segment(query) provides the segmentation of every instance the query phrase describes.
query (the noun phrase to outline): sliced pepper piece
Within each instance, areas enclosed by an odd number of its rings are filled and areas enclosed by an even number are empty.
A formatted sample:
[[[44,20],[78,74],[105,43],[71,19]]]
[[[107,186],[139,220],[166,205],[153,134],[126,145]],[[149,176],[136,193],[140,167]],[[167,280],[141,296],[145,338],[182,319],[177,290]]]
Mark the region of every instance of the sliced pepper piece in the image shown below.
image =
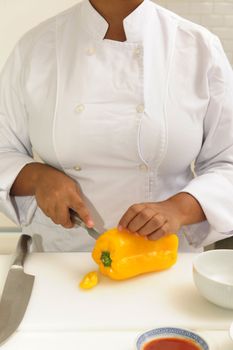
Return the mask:
[[[99,266],[101,273],[115,280],[124,280],[145,273],[159,271],[171,267],[177,261],[178,239],[177,234],[171,234],[163,237],[155,241],[151,241],[144,237],[131,233],[126,230],[118,231],[117,227],[107,231],[99,237],[92,252],[92,256],[94,260]]]
[[[84,276],[84,277],[80,283],[79,285],[81,289],[90,289],[94,287],[98,284],[99,281],[98,274],[95,270],[94,272],[90,272]]]

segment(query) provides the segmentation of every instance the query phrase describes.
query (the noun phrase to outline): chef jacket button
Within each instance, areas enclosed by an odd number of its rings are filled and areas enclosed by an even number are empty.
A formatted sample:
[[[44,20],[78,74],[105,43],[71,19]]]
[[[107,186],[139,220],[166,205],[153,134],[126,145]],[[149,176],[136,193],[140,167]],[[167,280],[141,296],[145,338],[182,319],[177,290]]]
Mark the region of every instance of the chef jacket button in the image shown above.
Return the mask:
[[[82,104],[81,104],[77,106],[76,105],[75,111],[79,113],[83,112],[85,108],[86,107]]]
[[[91,47],[86,50],[87,55],[91,56],[95,54],[96,51],[94,47]]]
[[[80,165],[76,165],[75,167],[74,165],[74,170],[77,171],[81,171],[82,169]]]
[[[139,169],[142,171],[148,171],[148,166],[145,164],[141,164],[140,166],[139,164]]]
[[[136,109],[138,113],[143,113],[144,111],[144,105],[140,104],[142,105],[138,105]]]

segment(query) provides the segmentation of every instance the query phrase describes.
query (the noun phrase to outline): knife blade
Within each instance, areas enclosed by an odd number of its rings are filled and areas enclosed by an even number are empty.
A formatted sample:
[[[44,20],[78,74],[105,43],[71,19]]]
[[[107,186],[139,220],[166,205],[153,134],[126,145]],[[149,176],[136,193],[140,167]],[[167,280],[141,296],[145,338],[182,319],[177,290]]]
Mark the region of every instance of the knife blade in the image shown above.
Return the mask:
[[[0,303],[0,346],[16,331],[22,320],[24,316],[31,294],[33,288],[34,280],[35,276],[29,275],[24,272],[24,262],[29,250],[29,247],[33,239],[30,236],[23,234],[20,238],[17,246],[15,259],[9,270],[3,291]]]

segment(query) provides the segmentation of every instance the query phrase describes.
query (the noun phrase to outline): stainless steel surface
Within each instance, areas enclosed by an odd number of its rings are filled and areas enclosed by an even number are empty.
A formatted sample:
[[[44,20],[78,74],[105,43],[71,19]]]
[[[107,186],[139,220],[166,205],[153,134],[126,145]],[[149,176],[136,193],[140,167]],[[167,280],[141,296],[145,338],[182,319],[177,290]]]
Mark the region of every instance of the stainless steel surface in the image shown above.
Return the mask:
[[[96,229],[87,227],[85,223],[84,223],[76,212],[72,211],[71,210],[71,214],[72,220],[76,225],[84,228],[91,237],[95,239],[95,240],[99,238],[100,234],[101,235]]]
[[[34,276],[24,273],[23,267],[24,263],[26,257],[32,240],[30,236],[26,235],[22,235],[20,238],[17,246],[15,259],[9,271],[3,291],[0,303],[0,344],[4,343],[16,330],[21,322],[24,316],[31,294],[33,286],[34,280]]]

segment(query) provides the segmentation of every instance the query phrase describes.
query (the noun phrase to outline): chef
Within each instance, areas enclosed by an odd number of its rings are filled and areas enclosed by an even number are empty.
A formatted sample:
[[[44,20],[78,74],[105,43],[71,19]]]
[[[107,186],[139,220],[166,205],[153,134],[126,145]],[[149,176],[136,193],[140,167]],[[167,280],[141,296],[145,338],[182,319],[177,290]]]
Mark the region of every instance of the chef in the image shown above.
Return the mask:
[[[71,209],[77,212],[89,227],[95,226],[100,232],[115,226],[140,234],[153,241],[170,232],[176,232],[179,237],[179,249],[185,251],[199,250],[206,245],[233,235],[233,72],[217,37],[204,28],[178,16],[148,0],[84,0],[73,7],[42,23],[25,34],[15,47],[4,68],[0,78],[0,210],[21,227],[23,232],[34,235],[34,249],[41,251],[90,251],[95,241],[82,229],[74,226],[70,213]],[[36,153],[43,162],[37,161],[32,157]]]

